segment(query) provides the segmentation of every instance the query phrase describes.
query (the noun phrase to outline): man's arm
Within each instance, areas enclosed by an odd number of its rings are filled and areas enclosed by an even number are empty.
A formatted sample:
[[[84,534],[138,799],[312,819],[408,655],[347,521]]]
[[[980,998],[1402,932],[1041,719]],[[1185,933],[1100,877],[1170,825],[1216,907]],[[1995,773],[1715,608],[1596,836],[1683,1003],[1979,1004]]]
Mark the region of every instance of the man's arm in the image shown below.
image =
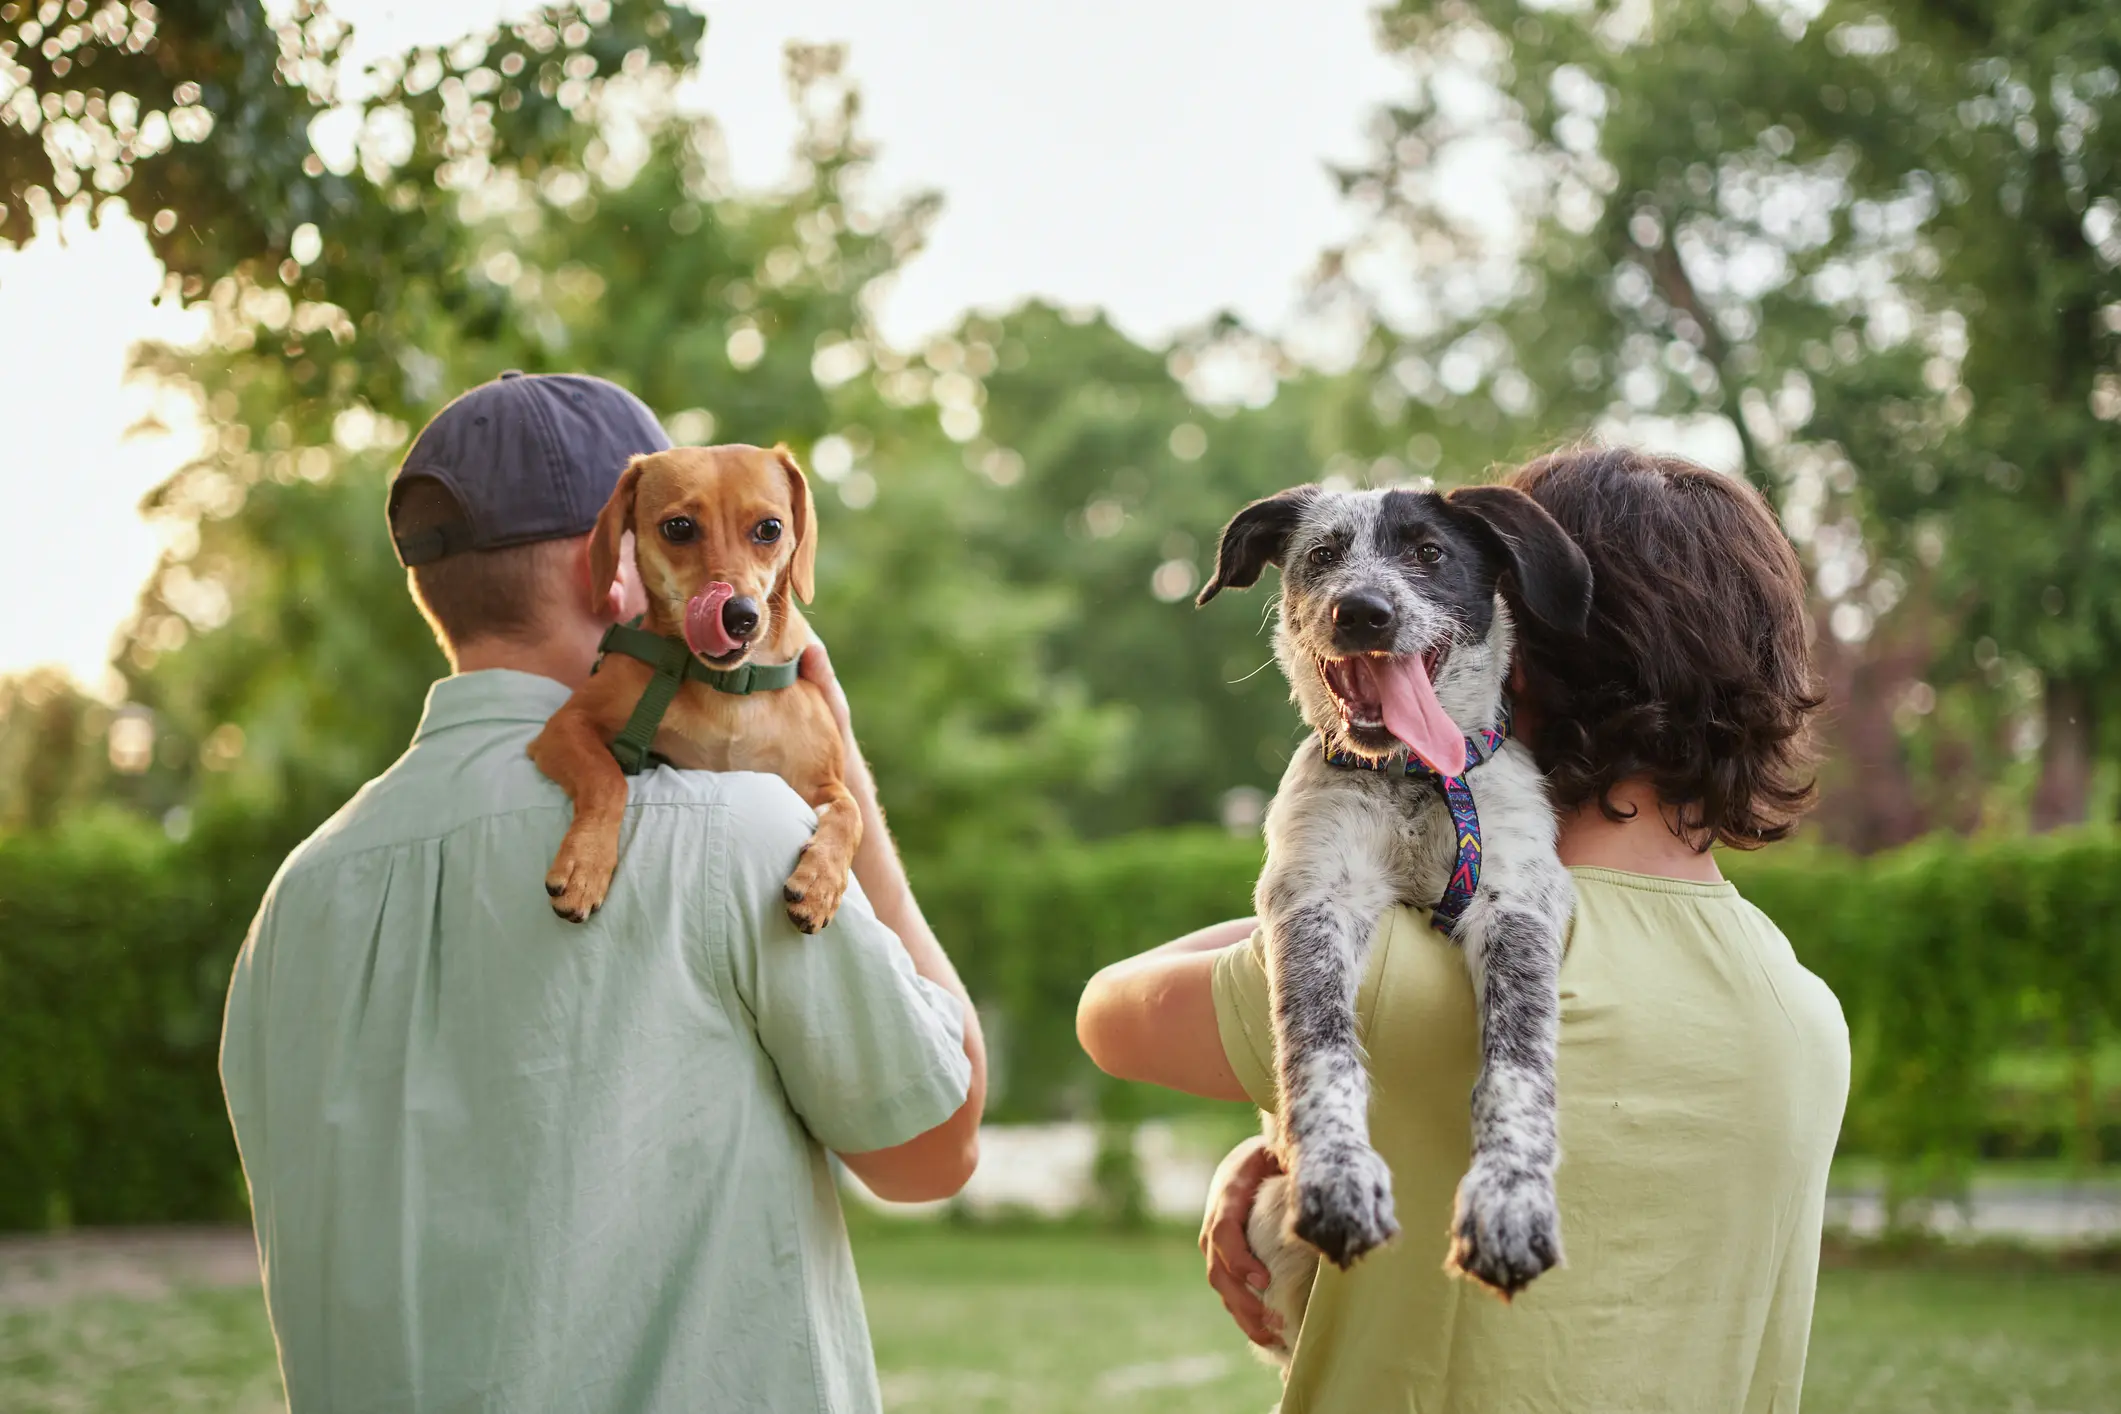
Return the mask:
[[[822,644],[814,641],[803,653],[800,672],[823,690],[841,730],[846,757],[844,778],[861,811],[863,833],[852,868],[877,918],[897,935],[918,974],[956,997],[963,1009],[964,1051],[971,1068],[966,1101],[948,1120],[899,1145],[862,1152],[840,1152],[841,1159],[878,1197],[895,1201],[924,1201],[953,1196],[970,1179],[978,1159],[978,1132],[987,1085],[985,1048],[978,1018],[963,984],[920,909],[888,831],[871,774],[853,736],[847,703]]]
[[[1220,952],[1249,938],[1257,925],[1253,918],[1216,924],[1100,970],[1087,985],[1078,1007],[1078,1040],[1095,1064],[1116,1078],[1148,1082],[1208,1098],[1243,1101],[1249,1098],[1224,1052],[1213,995],[1213,972]]]

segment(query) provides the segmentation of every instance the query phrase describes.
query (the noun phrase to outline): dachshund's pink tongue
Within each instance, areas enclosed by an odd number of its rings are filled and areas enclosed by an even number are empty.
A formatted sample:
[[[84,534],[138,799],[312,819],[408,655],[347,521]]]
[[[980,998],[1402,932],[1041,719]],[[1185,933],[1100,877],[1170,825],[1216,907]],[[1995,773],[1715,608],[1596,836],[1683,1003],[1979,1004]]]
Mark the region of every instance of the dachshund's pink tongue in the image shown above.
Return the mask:
[[[1466,761],[1465,735],[1438,701],[1421,654],[1402,654],[1384,658],[1365,658],[1378,691],[1386,728],[1409,748],[1413,754],[1442,775],[1454,777],[1464,773]]]
[[[723,657],[737,650],[742,644],[727,633],[722,620],[722,607],[734,594],[733,586],[725,582],[712,582],[690,600],[685,608],[684,635],[686,643],[695,654],[709,658]]]

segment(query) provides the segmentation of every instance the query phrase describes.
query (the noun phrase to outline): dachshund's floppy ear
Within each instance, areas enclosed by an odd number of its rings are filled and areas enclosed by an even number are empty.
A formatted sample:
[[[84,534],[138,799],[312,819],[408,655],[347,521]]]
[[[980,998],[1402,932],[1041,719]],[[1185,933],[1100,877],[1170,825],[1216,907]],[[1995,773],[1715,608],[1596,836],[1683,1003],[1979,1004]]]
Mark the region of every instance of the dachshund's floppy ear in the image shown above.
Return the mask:
[[[774,455],[787,475],[792,510],[790,531],[795,541],[794,555],[790,565],[790,585],[797,599],[804,604],[810,603],[815,591],[816,533],[811,495],[806,476],[785,443],[774,447]]]
[[[1202,607],[1224,588],[1243,589],[1256,583],[1267,563],[1279,565],[1289,539],[1317,493],[1317,487],[1306,484],[1251,503],[1237,513],[1226,526],[1221,537],[1215,574],[1197,596],[1196,605]]]
[[[1507,486],[1476,486],[1454,489],[1445,498],[1446,505],[1499,552],[1516,590],[1515,596],[1521,608],[1552,628],[1579,635],[1587,630],[1592,591],[1592,570],[1582,550],[1545,509],[1523,492]]]
[[[589,550],[590,584],[588,590],[591,613],[601,615],[609,611],[612,586],[617,578],[624,534],[631,528],[642,464],[646,455],[635,455],[623,470],[610,496],[598,516],[591,534]]]

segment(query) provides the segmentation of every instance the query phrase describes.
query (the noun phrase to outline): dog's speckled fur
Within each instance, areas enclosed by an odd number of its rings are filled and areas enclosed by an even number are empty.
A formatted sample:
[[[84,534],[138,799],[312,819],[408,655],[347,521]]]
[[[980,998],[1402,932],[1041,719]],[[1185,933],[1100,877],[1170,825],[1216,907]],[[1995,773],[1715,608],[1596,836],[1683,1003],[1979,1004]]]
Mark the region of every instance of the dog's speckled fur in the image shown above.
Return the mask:
[[[1512,607],[1580,632],[1589,608],[1589,568],[1580,551],[1529,498],[1504,488],[1467,488],[1446,496],[1408,491],[1336,492],[1304,486],[1245,508],[1225,529],[1216,574],[1199,599],[1254,583],[1268,562],[1284,570],[1275,651],[1303,718],[1316,734],[1294,754],[1266,820],[1267,860],[1255,894],[1267,941],[1281,1108],[1271,1134],[1289,1175],[1264,1189],[1251,1227],[1255,1249],[1276,1275],[1267,1299],[1288,1318],[1309,1291],[1310,1253],[1299,1270],[1281,1247],[1293,1236],[1344,1267],[1397,1234],[1389,1170],[1367,1140],[1369,1085],[1355,1028],[1355,996],[1379,917],[1395,902],[1426,906],[1439,899],[1457,850],[1442,794],[1423,779],[1329,766],[1324,747],[1396,762],[1405,752],[1387,736],[1350,723],[1322,678],[1318,660],[1364,651],[1419,654],[1449,645],[1432,681],[1439,701],[1463,732],[1496,725],[1512,647]],[[1562,1259],[1553,1180],[1559,1157],[1553,1076],[1558,1023],[1557,974],[1574,892],[1554,852],[1555,824],[1529,751],[1513,738],[1468,778],[1484,828],[1482,876],[1459,933],[1480,1011],[1482,1066],[1473,1097],[1473,1158],[1459,1189],[1446,1265],[1509,1297]],[[1356,592],[1384,597],[1394,610],[1386,641],[1353,645],[1334,621],[1334,603]]]

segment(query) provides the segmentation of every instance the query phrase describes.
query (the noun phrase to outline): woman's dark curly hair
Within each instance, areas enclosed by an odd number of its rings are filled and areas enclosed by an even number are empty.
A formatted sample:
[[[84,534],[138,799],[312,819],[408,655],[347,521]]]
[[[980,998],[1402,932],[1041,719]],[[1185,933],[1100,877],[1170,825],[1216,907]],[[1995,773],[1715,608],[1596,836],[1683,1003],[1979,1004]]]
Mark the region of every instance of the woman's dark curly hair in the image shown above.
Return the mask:
[[[1808,720],[1821,704],[1808,647],[1805,578],[1771,508],[1751,486],[1681,459],[1618,449],[1561,451],[1532,461],[1507,479],[1550,513],[1584,550],[1593,568],[1593,594],[1587,638],[1562,633],[1525,617],[1519,628],[1530,741],[1558,811],[1596,801],[1609,818],[1627,818],[1610,794],[1623,779],[1643,777],[1677,814],[1677,829],[1704,850],[1713,842],[1749,849],[1789,836],[1814,797]]]

